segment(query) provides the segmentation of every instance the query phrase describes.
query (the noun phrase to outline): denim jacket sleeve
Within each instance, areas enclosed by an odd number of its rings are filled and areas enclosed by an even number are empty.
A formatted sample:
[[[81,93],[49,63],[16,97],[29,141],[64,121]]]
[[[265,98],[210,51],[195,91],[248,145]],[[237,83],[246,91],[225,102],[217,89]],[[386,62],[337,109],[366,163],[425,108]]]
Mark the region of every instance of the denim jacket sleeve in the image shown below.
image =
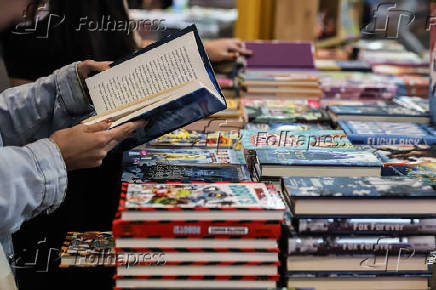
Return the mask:
[[[67,184],[67,178],[65,164],[58,147],[49,137],[56,130],[71,126],[94,112],[83,95],[77,75],[76,63],[62,68],[50,76],[39,80],[34,83],[6,90],[0,96],[0,235],[8,234],[18,230],[23,222],[42,212],[53,210],[58,207],[63,200]]]

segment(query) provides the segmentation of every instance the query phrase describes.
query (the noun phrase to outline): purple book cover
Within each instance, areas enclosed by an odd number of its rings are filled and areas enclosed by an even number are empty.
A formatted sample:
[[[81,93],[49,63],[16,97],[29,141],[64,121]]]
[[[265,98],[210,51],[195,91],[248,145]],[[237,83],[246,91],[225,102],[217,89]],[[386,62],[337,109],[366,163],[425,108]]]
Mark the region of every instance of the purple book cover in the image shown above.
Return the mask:
[[[245,42],[246,48],[253,51],[253,54],[246,59],[246,67],[252,69],[307,69],[314,70],[315,68],[313,54],[313,47],[311,43],[305,42],[260,42]]]

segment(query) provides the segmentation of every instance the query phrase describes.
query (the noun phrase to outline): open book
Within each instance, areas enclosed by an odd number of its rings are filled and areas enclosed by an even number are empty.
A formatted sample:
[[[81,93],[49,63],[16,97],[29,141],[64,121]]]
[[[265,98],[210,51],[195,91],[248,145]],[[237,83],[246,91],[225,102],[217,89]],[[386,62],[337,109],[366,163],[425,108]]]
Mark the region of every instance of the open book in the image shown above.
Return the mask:
[[[97,114],[97,115],[84,121],[83,124],[92,124],[109,118],[113,121],[111,128],[118,126],[123,123],[140,119],[148,119],[148,125],[143,131],[139,132],[139,143],[144,143],[195,121],[202,119],[227,108],[226,101],[222,94],[207,56],[198,34],[196,27],[192,25],[145,48],[140,50],[124,59],[113,64],[111,68],[85,80]]]

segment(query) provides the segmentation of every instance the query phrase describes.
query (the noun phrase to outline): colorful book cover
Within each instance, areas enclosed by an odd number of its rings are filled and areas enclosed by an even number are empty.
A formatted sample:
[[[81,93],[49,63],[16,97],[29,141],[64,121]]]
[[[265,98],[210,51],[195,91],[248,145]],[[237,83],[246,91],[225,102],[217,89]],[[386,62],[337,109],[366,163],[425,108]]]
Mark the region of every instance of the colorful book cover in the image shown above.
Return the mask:
[[[432,147],[427,145],[386,145],[382,145],[378,146],[368,146],[368,150],[372,150],[380,159],[384,164],[386,166],[401,165],[416,164],[432,162],[436,162],[436,151],[432,150]],[[361,146],[364,147],[365,145]]]
[[[84,267],[104,265],[105,266],[114,266],[116,262],[115,252],[113,251],[114,243],[114,239],[111,232],[87,231],[89,232],[68,232],[60,253],[61,261],[60,267]],[[73,260],[68,263],[62,263],[66,259]]]
[[[392,166],[393,170],[399,175],[411,177],[416,178],[427,184],[431,185],[436,186],[436,163],[423,163],[419,164],[411,165],[396,166]]]
[[[342,115],[354,115],[377,116],[402,117],[430,117],[427,113],[415,111],[398,105],[376,106],[354,106],[329,106],[329,110],[339,116]]]
[[[134,183],[153,182],[236,182],[242,182],[251,181],[251,177],[247,168],[245,165],[233,165],[225,164],[218,166],[181,165],[173,164],[159,164],[149,165],[145,163],[143,164],[136,164],[124,168],[122,175],[122,182]]]
[[[303,150],[295,150],[295,151],[280,149],[261,149],[255,151],[259,162],[262,165],[302,166],[335,166],[358,167],[382,167],[382,163],[378,160],[376,156],[370,152],[366,151],[344,150],[311,150],[307,151]]]
[[[227,148],[232,148],[237,146],[239,138],[239,134],[234,132],[212,132],[208,133],[196,131],[190,131],[183,129],[178,129],[171,133],[166,134],[160,137],[149,142],[149,145],[154,146],[188,147],[220,148],[222,149]]]
[[[353,149],[353,146],[346,136],[344,131],[336,130],[318,130],[296,131],[283,131],[269,130],[265,131],[255,130],[241,130],[242,140],[242,145],[244,150],[261,149],[270,149],[283,148],[297,150],[329,149]]]
[[[241,210],[245,209],[256,210],[284,210],[285,206],[278,195],[270,193],[265,185],[260,183],[217,183],[215,184],[126,184],[126,192],[121,199],[120,210],[147,210],[162,209],[166,210],[177,209],[200,209]]]
[[[378,197],[394,198],[425,197],[436,197],[436,193],[432,187],[415,178],[399,177],[361,177],[357,178],[353,177],[289,177],[284,179],[284,184],[287,191],[291,193],[293,198],[314,198],[318,197],[339,198],[363,198],[367,197],[371,198]]]
[[[131,166],[136,166],[144,164],[149,165],[154,165],[158,163],[169,164],[187,164],[191,165],[194,164],[203,165],[207,164],[209,165],[232,164],[246,164],[242,153],[238,151],[229,149],[150,149],[146,149],[136,149],[124,153],[123,160],[124,168]]]
[[[340,121],[338,122],[342,129],[346,132],[347,136],[352,143],[356,145],[431,145],[436,143],[436,134],[434,129],[425,124],[406,123],[386,122],[370,122],[348,121]]]
[[[303,123],[320,122],[327,122],[330,120],[325,111],[319,109],[320,105],[318,101],[314,100],[270,100],[264,99],[246,98],[241,101],[243,105],[244,111],[247,121],[255,123],[292,123],[299,122]]]
[[[404,96],[398,96],[393,99],[395,103],[399,105],[410,109],[419,112],[425,113],[429,113],[429,100],[425,98],[416,97]]]

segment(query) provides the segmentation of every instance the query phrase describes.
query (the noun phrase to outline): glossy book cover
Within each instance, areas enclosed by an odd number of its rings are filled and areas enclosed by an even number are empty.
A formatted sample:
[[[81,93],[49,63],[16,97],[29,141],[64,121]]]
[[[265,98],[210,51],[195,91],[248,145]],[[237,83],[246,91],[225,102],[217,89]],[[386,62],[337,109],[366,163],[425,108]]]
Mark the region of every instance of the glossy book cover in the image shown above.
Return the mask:
[[[338,115],[355,115],[378,116],[405,117],[429,117],[428,113],[415,111],[402,106],[397,105],[379,106],[346,106],[332,105],[334,106],[329,106],[329,110]]]
[[[244,165],[221,165],[217,167],[193,165],[194,166],[169,164],[157,164],[153,165],[141,164],[143,165],[131,166],[125,168],[122,174],[122,182],[134,183],[153,182],[241,182],[252,181],[247,167]]]
[[[150,149],[138,149],[125,152],[123,158],[123,164],[124,168],[131,166],[139,166],[143,164],[152,165],[159,163],[172,164],[207,164],[211,165],[224,164],[245,164],[245,161],[241,152],[230,149]]]
[[[338,123],[345,132],[350,140],[353,144],[370,145],[431,145],[436,143],[436,134],[434,129],[428,125],[424,124],[387,122],[370,122],[348,121],[339,121]]]
[[[204,208],[211,209],[232,209],[236,210],[240,209],[263,210],[284,210],[285,206],[278,195],[270,193],[265,185],[260,183],[212,183],[210,184],[124,184],[126,191],[125,195],[121,201],[120,209],[131,210],[139,209],[143,210],[164,209],[200,209]]]
[[[347,198],[354,197],[358,198],[373,197],[399,198],[416,197],[436,197],[436,191],[430,186],[415,178],[399,177],[361,177],[357,178],[353,177],[289,177],[284,179],[284,184],[288,193],[295,198],[314,198],[318,197],[339,198]]]
[[[346,136],[344,131],[338,130],[323,130],[289,131],[267,130],[264,131],[260,130],[241,130],[242,140],[242,145],[245,150],[256,149],[269,149],[282,148],[298,150],[325,149],[353,149],[353,146]]]
[[[272,165],[295,166],[337,166],[370,167],[382,167],[382,163],[378,160],[376,156],[370,152],[366,151],[346,150],[293,150],[295,151],[279,149],[260,149],[256,151],[257,157],[261,165]]]

